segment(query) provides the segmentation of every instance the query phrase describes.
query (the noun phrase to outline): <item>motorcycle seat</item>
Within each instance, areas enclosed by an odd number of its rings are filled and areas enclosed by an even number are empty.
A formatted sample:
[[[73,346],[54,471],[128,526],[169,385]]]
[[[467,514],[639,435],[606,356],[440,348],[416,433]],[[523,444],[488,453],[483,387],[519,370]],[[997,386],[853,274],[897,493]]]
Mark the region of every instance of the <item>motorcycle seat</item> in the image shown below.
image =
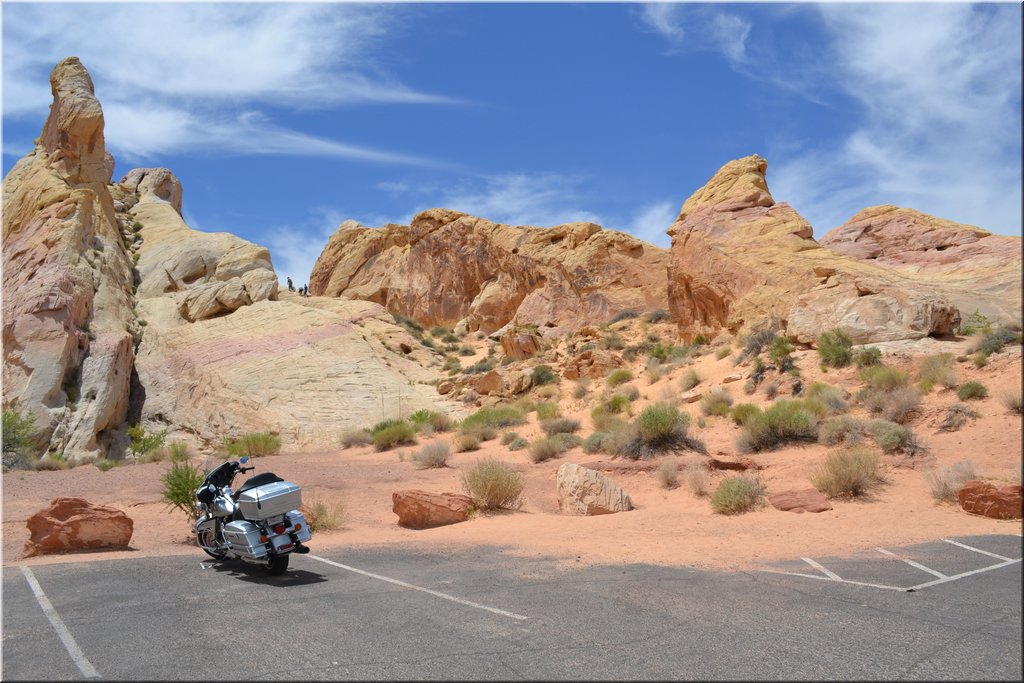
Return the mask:
[[[237,501],[241,493],[260,486],[272,483],[285,481],[272,472],[265,472],[252,477],[243,484],[238,490],[234,492],[233,497]]]

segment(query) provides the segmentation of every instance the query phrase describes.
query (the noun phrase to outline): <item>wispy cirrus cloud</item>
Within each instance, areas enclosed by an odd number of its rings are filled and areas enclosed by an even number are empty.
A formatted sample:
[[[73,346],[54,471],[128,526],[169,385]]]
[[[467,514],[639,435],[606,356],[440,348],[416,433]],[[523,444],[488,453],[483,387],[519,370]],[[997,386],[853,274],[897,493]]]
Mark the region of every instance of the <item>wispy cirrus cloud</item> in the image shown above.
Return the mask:
[[[415,90],[394,79],[374,64],[373,55],[398,20],[394,6],[320,3],[302,4],[46,4],[11,4],[4,7],[4,116],[39,118],[51,100],[47,75],[57,61],[71,54],[79,56],[94,78],[107,118],[107,143],[114,151],[142,158],[181,150],[210,149],[240,153],[324,155],[398,164],[430,163],[408,155],[318,137],[274,125],[265,109],[271,107],[298,110],[369,103],[454,104],[456,99]]]
[[[683,3],[650,3],[642,5],[639,15],[646,27],[665,39],[674,51],[697,50],[710,50],[722,53],[733,63],[742,65],[747,59],[746,45],[752,26],[749,20],[719,7],[712,7]]]
[[[517,225],[549,226],[578,221],[602,222],[600,216],[579,206],[581,178],[565,174],[536,172],[511,172],[466,180],[453,188],[443,190],[441,196],[442,206],[482,217],[495,222]]]

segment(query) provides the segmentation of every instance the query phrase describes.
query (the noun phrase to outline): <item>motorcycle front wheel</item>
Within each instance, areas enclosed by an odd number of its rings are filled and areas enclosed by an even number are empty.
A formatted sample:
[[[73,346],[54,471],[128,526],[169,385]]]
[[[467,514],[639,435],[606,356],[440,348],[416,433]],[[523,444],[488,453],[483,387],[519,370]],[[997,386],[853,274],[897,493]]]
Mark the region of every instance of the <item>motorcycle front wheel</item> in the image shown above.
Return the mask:
[[[290,555],[281,555],[270,558],[268,565],[264,568],[267,574],[271,576],[279,576],[285,573],[288,567]]]
[[[216,529],[205,528],[197,533],[197,545],[207,554],[211,557],[217,560],[223,560],[227,553],[222,552],[215,552],[208,549],[208,547],[215,547],[220,544],[218,539],[219,523]]]

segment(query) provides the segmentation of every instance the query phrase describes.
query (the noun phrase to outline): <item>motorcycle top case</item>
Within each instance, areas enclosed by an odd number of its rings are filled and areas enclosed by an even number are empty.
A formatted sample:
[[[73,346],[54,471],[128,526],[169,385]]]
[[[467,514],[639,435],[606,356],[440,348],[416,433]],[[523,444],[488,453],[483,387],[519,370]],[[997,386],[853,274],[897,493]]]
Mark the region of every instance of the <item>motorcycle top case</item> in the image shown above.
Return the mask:
[[[265,484],[242,492],[238,497],[238,503],[242,514],[246,519],[260,520],[284,514],[299,508],[301,504],[301,488],[294,483],[282,481]]]

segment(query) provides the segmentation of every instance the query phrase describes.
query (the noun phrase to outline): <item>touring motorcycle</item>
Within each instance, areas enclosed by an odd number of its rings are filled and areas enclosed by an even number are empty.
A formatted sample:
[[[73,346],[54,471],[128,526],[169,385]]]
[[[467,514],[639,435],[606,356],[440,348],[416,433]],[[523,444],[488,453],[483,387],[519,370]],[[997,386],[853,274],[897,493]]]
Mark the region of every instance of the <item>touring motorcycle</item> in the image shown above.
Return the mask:
[[[231,487],[237,474],[254,470],[255,466],[246,466],[250,459],[245,456],[236,461],[227,461],[210,471],[196,492],[196,498],[201,515],[194,526],[197,545],[214,559],[232,558],[263,566],[268,575],[277,576],[287,571],[291,553],[306,554],[310,549],[304,545],[313,535],[300,508],[301,502],[301,488],[269,472],[251,477],[234,492]]]

